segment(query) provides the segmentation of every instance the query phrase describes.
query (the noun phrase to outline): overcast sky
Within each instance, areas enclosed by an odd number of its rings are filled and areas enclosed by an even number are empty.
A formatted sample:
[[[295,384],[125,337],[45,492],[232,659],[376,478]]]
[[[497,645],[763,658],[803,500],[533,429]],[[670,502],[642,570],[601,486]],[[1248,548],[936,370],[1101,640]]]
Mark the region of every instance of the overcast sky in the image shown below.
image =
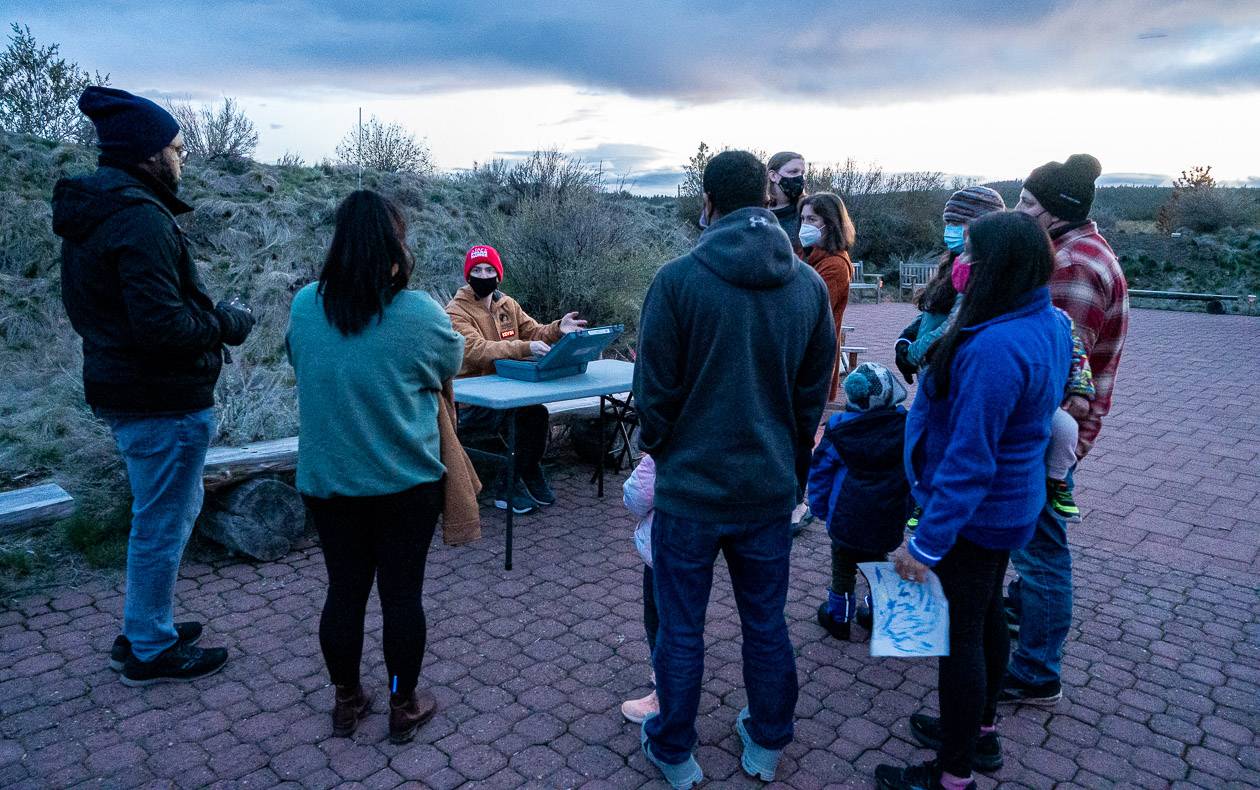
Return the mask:
[[[1081,151],[1094,153],[1116,180],[1156,182],[1194,164],[1211,164],[1221,178],[1260,181],[1260,4],[1257,0],[1170,2],[1123,0],[999,2],[916,0],[781,3],[516,0],[512,3],[264,0],[183,3],[122,0],[6,2],[4,19],[29,25],[39,41],[60,43],[64,55],[90,69],[111,73],[112,84],[143,94],[240,99],[260,130],[259,159],[273,160],[288,149],[313,161],[331,153],[358,113],[404,124],[427,139],[440,166],[454,169],[540,147],[560,147],[634,179],[642,192],[673,191],[680,165],[699,143],[803,152],[809,160],[878,162],[889,170],[925,169],[984,178],[1019,178],[1040,163]]]

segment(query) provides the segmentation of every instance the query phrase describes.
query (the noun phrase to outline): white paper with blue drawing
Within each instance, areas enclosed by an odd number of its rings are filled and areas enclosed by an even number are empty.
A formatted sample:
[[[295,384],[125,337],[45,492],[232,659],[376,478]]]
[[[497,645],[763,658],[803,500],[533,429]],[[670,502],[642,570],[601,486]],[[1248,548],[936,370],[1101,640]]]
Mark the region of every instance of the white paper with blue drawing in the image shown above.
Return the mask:
[[[871,591],[873,620],[870,644],[871,655],[900,657],[940,656],[949,654],[948,605],[938,577],[929,570],[926,582],[921,583],[902,580],[891,562],[869,562],[858,564],[868,582]]]

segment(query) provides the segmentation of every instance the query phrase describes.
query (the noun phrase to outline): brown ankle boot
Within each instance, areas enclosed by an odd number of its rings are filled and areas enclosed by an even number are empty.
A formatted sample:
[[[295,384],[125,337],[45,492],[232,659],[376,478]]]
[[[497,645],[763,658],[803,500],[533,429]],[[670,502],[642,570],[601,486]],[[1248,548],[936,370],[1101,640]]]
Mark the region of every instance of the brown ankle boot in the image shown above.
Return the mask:
[[[372,699],[364,690],[361,685],[351,686],[336,686],[335,697],[335,703],[332,715],[333,725],[333,736],[338,737],[349,737],[355,732],[360,720],[366,716],[370,711]]]
[[[390,742],[396,744],[407,743],[413,739],[418,728],[430,720],[437,710],[437,701],[430,691],[414,691],[407,695],[397,694],[391,695],[390,703],[389,736]]]

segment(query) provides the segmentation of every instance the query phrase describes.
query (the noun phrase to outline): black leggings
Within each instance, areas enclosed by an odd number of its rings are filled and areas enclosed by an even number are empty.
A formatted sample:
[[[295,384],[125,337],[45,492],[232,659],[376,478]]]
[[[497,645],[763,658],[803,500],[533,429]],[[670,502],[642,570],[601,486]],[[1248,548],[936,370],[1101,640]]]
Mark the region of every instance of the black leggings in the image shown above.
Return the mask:
[[[832,572],[831,591],[837,594],[853,594],[856,586],[856,579],[858,572],[857,564],[863,562],[879,562],[887,560],[887,555],[883,553],[872,553],[856,551],[840,547],[833,542],[831,556],[831,566]]]
[[[396,494],[364,497],[304,498],[313,515],[327,569],[328,591],[320,622],[320,645],[334,685],[355,687],[359,684],[366,608],[375,576],[382,608],[384,656],[392,691],[405,695],[415,690],[426,645],[426,621],[421,599],[427,556],[444,500],[444,483],[440,481],[420,485]]]
[[[1009,637],[1002,606],[1002,584],[1009,557],[1009,551],[984,548],[960,537],[934,570],[939,578],[949,605],[949,627],[950,655],[939,658],[938,688],[943,736],[939,757],[943,770],[960,777],[969,776],[976,739],[981,726],[995,724],[996,707],[1009,655]]]
[[[643,619],[646,636],[651,654],[655,649],[657,633],[659,628],[660,622],[654,595],[654,579],[652,567],[645,564],[643,575]]]

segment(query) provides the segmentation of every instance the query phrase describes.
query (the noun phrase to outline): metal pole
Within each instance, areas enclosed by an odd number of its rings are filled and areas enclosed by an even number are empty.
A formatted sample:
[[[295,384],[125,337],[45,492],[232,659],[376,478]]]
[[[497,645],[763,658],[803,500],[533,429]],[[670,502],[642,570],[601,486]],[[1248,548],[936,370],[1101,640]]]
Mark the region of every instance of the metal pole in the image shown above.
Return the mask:
[[[362,121],[362,107],[358,108],[358,166],[358,189],[362,190],[363,164],[362,139],[363,126]]]

